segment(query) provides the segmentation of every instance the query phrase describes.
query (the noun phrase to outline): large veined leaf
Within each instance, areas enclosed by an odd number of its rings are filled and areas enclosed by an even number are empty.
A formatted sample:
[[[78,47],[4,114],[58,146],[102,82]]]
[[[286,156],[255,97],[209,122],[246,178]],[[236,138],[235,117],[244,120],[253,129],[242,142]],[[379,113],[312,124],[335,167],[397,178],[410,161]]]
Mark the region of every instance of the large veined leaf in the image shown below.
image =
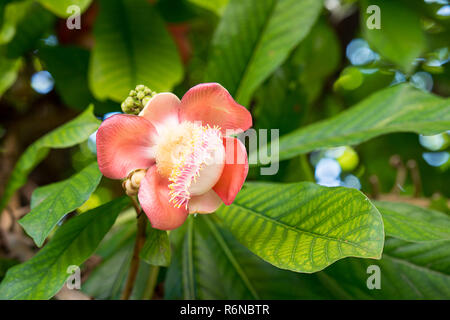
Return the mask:
[[[412,70],[415,59],[419,57],[426,47],[426,40],[423,33],[419,14],[410,7],[399,1],[369,0],[371,1],[362,1],[361,6],[362,27],[365,37],[371,46],[383,56],[389,60],[395,63],[407,72]],[[367,13],[367,8],[372,5],[378,6],[380,15],[380,28],[369,29],[370,23],[366,23],[374,13]]]
[[[5,278],[0,285],[0,299],[6,300],[21,299],[27,300],[32,299],[48,299],[55,295],[61,288],[70,274],[67,271],[69,266],[78,266],[86,260],[95,250],[116,219],[119,213],[129,205],[129,199],[122,197],[78,216],[70,220],[60,228],[52,239],[38,254],[28,261],[9,270]]]
[[[6,90],[8,90],[14,83],[16,81],[18,72],[22,64],[20,59],[9,59],[2,57],[0,59],[0,98]]]
[[[171,236],[176,250],[171,264],[166,275],[165,286],[165,299],[274,299],[303,299],[332,298],[326,289],[320,286],[320,282],[313,276],[309,278],[302,278],[300,274],[276,268],[259,258],[238,242],[226,228],[214,216],[200,215],[195,218],[191,216],[182,228],[172,231]]]
[[[320,186],[313,183],[305,182],[292,184],[257,184],[247,186],[240,192],[232,205],[220,208],[217,213],[238,240],[261,258],[278,267],[298,272],[315,272],[323,269],[338,260],[347,257],[357,257],[379,259],[382,253],[384,238],[383,222],[380,214],[364,194],[354,189],[340,187],[336,188],[329,188]]]
[[[251,0],[247,1],[231,0],[227,6],[219,25],[213,37],[211,51],[206,73],[206,80],[220,83],[242,104],[247,106],[255,89],[283,62],[294,47],[307,35],[322,9],[322,1],[312,0]]]
[[[25,184],[28,175],[47,155],[51,148],[65,148],[73,146],[87,140],[90,135],[98,129],[100,122],[92,113],[93,107],[91,106],[76,118],[47,134],[30,145],[21,156],[16,164],[6,185],[5,190],[0,202],[0,213],[1,213],[14,193],[16,191]]]
[[[182,79],[182,66],[174,43],[165,27],[164,22],[147,0],[101,0],[100,5],[100,14],[96,21],[94,32],[96,42],[91,57],[89,76],[90,86],[95,96],[102,100],[108,98],[121,102],[126,98],[130,90],[139,84],[143,84],[158,92],[171,90],[173,86]]]
[[[78,6],[80,15],[88,8],[92,1],[93,0],[38,0],[43,6],[52,12],[60,17],[65,18],[75,13],[73,10],[67,10],[72,6]]]
[[[140,252],[140,258],[149,264],[156,266],[166,266],[170,265],[171,257],[171,251],[169,239],[167,232],[157,229],[149,228],[146,240]]]
[[[19,222],[25,230],[34,240],[36,244],[40,247],[56,225],[67,213],[71,212],[83,204],[95,190],[99,183],[102,175],[98,168],[97,162],[94,162],[75,175],[66,180],[36,189],[33,193],[31,204],[31,211],[23,218]]]
[[[316,274],[322,280],[331,294],[340,299],[450,299],[450,241],[436,241],[412,243],[390,237],[386,241],[382,260],[374,262],[362,259],[349,259],[338,262],[324,271]],[[368,290],[367,281],[372,272],[368,272],[368,267],[376,264],[380,269],[380,289]]]
[[[450,216],[444,213],[404,203],[381,201],[377,201],[373,203],[379,210],[383,217],[386,235],[412,242],[419,241],[450,240]]]
[[[407,84],[403,84],[385,89],[370,96],[353,107],[334,117],[297,130],[281,137],[279,141],[279,159],[283,160],[318,149],[347,145],[353,145],[363,142],[380,135],[395,132],[413,132],[425,134],[436,134],[450,129],[450,99],[444,99],[414,88]],[[266,148],[261,148],[261,152],[266,152]],[[255,153],[249,156],[254,157]]]

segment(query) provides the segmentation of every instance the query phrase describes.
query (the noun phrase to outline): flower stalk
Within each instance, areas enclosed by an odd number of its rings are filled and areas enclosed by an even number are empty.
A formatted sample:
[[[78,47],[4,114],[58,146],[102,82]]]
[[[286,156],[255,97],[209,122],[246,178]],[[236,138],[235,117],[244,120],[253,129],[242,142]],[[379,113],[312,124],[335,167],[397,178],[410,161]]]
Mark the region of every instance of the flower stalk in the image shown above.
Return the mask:
[[[139,205],[135,197],[130,197],[132,201],[137,214],[137,231],[133,254],[130,265],[130,268],[124,290],[122,293],[121,300],[128,300],[132,293],[139,268],[139,263],[140,261],[139,254],[143,246],[145,241],[147,221],[148,220],[144,213],[142,215],[142,210]]]

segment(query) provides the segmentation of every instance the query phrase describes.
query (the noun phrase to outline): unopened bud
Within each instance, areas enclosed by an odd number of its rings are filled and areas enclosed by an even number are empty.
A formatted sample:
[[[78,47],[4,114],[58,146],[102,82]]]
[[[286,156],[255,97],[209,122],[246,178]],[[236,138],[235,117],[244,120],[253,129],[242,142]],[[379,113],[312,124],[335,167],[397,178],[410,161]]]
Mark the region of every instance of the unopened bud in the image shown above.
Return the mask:
[[[147,170],[143,169],[137,169],[129,174],[126,179],[122,182],[122,186],[125,191],[126,194],[131,197],[137,195],[139,190],[140,185],[142,180],[145,176]]]
[[[139,188],[142,180],[145,176],[146,172],[145,170],[136,170],[131,177],[131,183],[133,187],[138,188]]]
[[[156,93],[155,93],[147,87],[143,85],[138,85],[135,89],[130,91],[129,95],[122,104],[121,106],[124,113],[138,115]]]

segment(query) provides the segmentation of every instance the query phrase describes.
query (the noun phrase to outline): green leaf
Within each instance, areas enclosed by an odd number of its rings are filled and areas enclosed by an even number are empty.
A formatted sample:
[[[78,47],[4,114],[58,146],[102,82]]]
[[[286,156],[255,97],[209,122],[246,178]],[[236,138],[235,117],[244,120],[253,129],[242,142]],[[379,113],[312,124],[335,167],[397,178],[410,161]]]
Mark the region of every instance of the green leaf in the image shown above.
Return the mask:
[[[388,88],[375,93],[351,108],[330,119],[325,120],[294,131],[280,138],[279,143],[279,159],[284,160],[318,149],[348,145],[355,145],[380,135],[395,132],[415,132],[430,135],[442,132],[450,128],[450,99],[444,99],[404,84]],[[266,152],[266,148],[261,148],[260,152]],[[251,153],[250,158],[255,157],[256,153]]]
[[[101,10],[94,29],[95,43],[91,57],[89,74],[90,86],[95,96],[102,100],[108,98],[120,102],[128,96],[129,91],[139,84],[144,84],[156,92],[170,91],[175,84],[181,81],[183,73],[181,62],[175,45],[168,32],[161,18],[158,14],[146,0],[100,0]]]
[[[313,183],[305,182],[292,184],[256,184],[245,187],[238,195],[232,205],[219,208],[217,214],[238,240],[261,258],[277,267],[294,271],[311,273],[321,270],[338,260],[347,257],[355,257],[379,259],[383,250],[384,235],[382,218],[377,210],[362,193],[354,189],[340,187],[336,188],[329,188],[320,186]]]
[[[131,219],[124,221],[120,221],[122,217],[126,217],[128,212],[124,212],[101,243],[95,253],[98,256],[102,259],[100,265],[94,269],[80,289],[85,293],[97,299],[119,299],[121,291],[126,279],[129,268],[135,240],[136,230],[136,214],[133,208],[132,211]]]
[[[386,240],[383,258],[375,263],[372,261],[360,259],[348,259],[338,262],[323,272],[317,274],[324,282],[329,292],[339,299],[450,299],[450,241],[435,241],[415,243],[410,243],[399,239],[389,238]],[[367,285],[369,275],[367,268],[372,265],[380,267],[381,289],[368,290]]]
[[[53,229],[64,216],[82,205],[95,190],[99,183],[102,175],[98,168],[97,162],[94,162],[75,175],[66,180],[36,189],[33,193],[31,203],[31,211],[23,218],[19,222],[25,230],[34,240],[39,248]]]
[[[9,89],[15,82],[17,78],[18,72],[22,64],[20,59],[9,59],[2,57],[0,59],[0,99],[5,91]]]
[[[70,16],[76,12],[68,11],[69,7],[74,5],[79,7],[80,11],[80,14],[84,12],[91,4],[92,0],[38,0],[43,6],[52,12],[56,15],[62,18],[66,18]]]
[[[66,105],[82,110],[95,99],[89,90],[88,83],[87,74],[89,62],[89,51],[76,47],[58,47],[44,47],[39,50],[39,56],[43,59],[46,68],[52,75],[55,80],[55,88],[63,100]]]
[[[171,238],[176,249],[174,253],[173,260],[166,275],[165,286],[165,299],[274,299],[304,299],[308,298],[317,299],[321,297],[330,299],[332,297],[325,288],[321,287],[319,282],[315,278],[311,280],[301,277],[300,274],[276,268],[259,258],[238,242],[226,228],[214,216],[200,215],[194,218],[190,216],[186,223],[180,228],[171,232]]]
[[[425,38],[421,26],[421,18],[414,10],[399,1],[370,0],[372,1],[362,1],[361,8],[363,33],[370,45],[384,57],[393,62],[407,72],[411,71],[414,67],[413,63],[422,53],[426,47]],[[380,29],[369,29],[366,23],[372,14],[368,14],[366,10],[369,5],[377,5],[380,10]]]
[[[67,148],[75,145],[87,140],[90,135],[98,129],[100,122],[92,113],[93,107],[91,106],[76,118],[47,134],[30,145],[21,156],[15,166],[7,183],[0,202],[0,212],[2,212],[12,195],[21,187],[25,184],[28,175],[47,155],[51,148]]]
[[[294,47],[307,35],[322,9],[322,1],[312,0],[251,0],[247,1],[231,0],[226,9],[213,37],[211,51],[206,73],[206,80],[221,83],[236,99],[241,104],[248,105],[254,91],[287,57]]]
[[[189,2],[194,4],[198,6],[211,11],[215,13],[220,16],[221,15],[222,15],[229,1],[230,0],[217,0],[213,1],[209,0],[189,0]]]
[[[443,240],[450,240],[450,217],[446,214],[436,211],[415,206],[411,204],[382,201],[375,201],[374,204],[382,214],[385,228],[386,234],[390,236],[412,242]]]
[[[148,228],[151,230],[147,233],[147,237],[144,245],[140,253],[140,258],[149,264],[156,266],[166,266],[170,265],[171,255],[171,250],[170,245],[169,238],[166,231],[158,230],[159,229]]]
[[[38,42],[43,35],[53,24],[55,20],[54,16],[47,11],[38,4],[33,1],[27,1],[22,3],[20,2],[11,4],[8,6],[17,6],[18,17],[9,19],[12,21],[5,23],[10,23],[5,49],[7,57],[12,58],[17,58],[32,50],[36,47]]]
[[[16,32],[17,25],[24,17],[33,2],[29,1],[13,1],[3,1],[0,5],[0,45],[7,43],[15,36]]]
[[[20,299],[24,300],[35,299],[48,299],[55,295],[61,288],[68,277],[67,268],[73,265],[80,266],[95,250],[116,219],[119,213],[129,205],[128,198],[122,197],[71,219],[60,228],[52,239],[36,256],[24,263],[10,269],[0,285],[0,299],[7,300]]]

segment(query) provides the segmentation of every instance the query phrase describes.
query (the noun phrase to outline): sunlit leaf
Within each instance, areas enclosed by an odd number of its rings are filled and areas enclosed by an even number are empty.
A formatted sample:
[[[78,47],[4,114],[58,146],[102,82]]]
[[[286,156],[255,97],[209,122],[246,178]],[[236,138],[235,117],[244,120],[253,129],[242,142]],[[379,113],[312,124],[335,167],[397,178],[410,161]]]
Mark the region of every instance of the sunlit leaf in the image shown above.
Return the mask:
[[[221,83],[236,99],[240,103],[247,106],[254,91],[287,57],[293,48],[307,35],[319,14],[322,7],[322,1],[312,0],[251,0],[247,1],[231,0],[227,6],[212,41],[212,46],[206,74],[206,80]]]
[[[77,12],[72,11],[74,10],[69,10],[71,6],[78,6],[80,15],[88,8],[92,1],[93,0],[38,0],[43,6],[55,14],[62,18],[66,18]]]
[[[355,189],[343,188],[329,188],[320,186],[313,183],[304,182],[292,184],[256,184],[247,186],[240,192],[232,205],[220,208],[217,213],[238,240],[261,258],[278,267],[298,272],[315,272],[323,269],[338,260],[347,257],[355,257],[379,259],[383,250],[384,234],[382,218],[378,211],[364,195]]]
[[[148,1],[144,0],[100,0],[101,10],[94,27],[95,43],[91,56],[89,76],[90,86],[95,96],[102,100],[108,98],[120,102],[128,96],[129,91],[139,84],[144,84],[156,92],[170,91],[174,85],[181,80],[183,72],[180,60],[175,45],[168,32],[161,18]]]
[[[76,118],[47,134],[30,145],[21,156],[15,166],[7,183],[0,202],[0,212],[2,212],[14,192],[24,185],[30,172],[46,157],[51,148],[59,149],[60,148],[67,148],[75,145],[87,140],[90,135],[98,129],[100,122],[92,113],[93,107],[91,106]]]
[[[75,175],[66,180],[36,189],[33,193],[31,204],[31,211],[23,218],[19,222],[25,230],[34,240],[38,246],[42,246],[47,237],[56,225],[67,213],[71,212],[83,204],[95,190],[99,183],[102,175],[98,168],[97,162],[94,162]]]
[[[71,219],[60,228],[52,239],[36,256],[24,263],[9,269],[5,278],[0,285],[0,299],[6,300],[21,299],[27,300],[32,299],[48,299],[55,295],[62,287],[70,274],[66,271],[70,265],[80,266],[94,251],[100,242],[111,227],[119,213],[129,205],[129,199],[122,197]]]

